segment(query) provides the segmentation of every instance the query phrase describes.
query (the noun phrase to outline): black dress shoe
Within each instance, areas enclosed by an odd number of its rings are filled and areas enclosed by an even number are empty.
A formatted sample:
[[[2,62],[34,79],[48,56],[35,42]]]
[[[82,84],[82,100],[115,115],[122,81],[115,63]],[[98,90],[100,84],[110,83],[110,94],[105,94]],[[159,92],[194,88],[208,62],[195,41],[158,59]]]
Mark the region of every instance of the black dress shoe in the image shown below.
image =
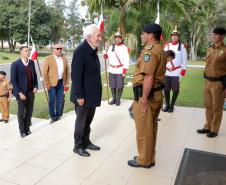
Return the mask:
[[[130,117],[133,119],[134,119],[134,115],[132,109],[133,108],[130,108],[128,109]]]
[[[109,103],[109,105],[112,105],[116,103],[116,99],[112,99]]]
[[[204,129],[199,129],[198,128],[197,133],[201,134],[205,134],[210,132],[210,130],[203,128]]]
[[[170,107],[169,106],[165,106],[162,110],[164,112],[168,112],[168,111]]]
[[[55,121],[57,121],[61,119],[61,117],[59,116],[55,118]]]
[[[82,148],[75,149],[74,147],[73,152],[76,153],[81,156],[85,157],[89,157],[90,155],[91,154],[84,149]]]
[[[152,165],[150,166],[155,166],[155,162],[154,162],[150,164]],[[134,160],[136,160],[138,156],[134,156]]]
[[[213,132],[211,131],[207,133],[206,136],[210,138],[213,138],[219,135],[218,134],[217,132]]]
[[[147,168],[151,168],[152,167],[151,163],[150,165],[144,165],[138,164],[136,160],[129,160],[128,163],[129,166],[139,168],[137,167]]]
[[[8,120],[4,120],[5,123],[8,123]]]
[[[4,119],[0,119],[0,122],[6,121]]]
[[[92,144],[89,144],[86,148],[86,149],[95,150],[100,150],[101,148],[100,147],[95,145],[91,143]]]
[[[21,138],[23,138],[27,136],[26,133],[20,133]]]
[[[30,135],[31,133],[31,131],[29,131],[25,132],[26,135]]]
[[[51,118],[50,123],[51,124],[55,122],[57,120],[55,118]]]

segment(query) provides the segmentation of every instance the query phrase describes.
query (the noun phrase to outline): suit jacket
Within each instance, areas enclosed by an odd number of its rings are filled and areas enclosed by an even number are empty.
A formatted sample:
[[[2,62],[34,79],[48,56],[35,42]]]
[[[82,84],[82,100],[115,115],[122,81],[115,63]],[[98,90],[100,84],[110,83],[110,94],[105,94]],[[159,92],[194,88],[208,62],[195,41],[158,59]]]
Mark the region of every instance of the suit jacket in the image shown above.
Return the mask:
[[[50,54],[52,55],[47,56],[45,60],[44,61],[42,71],[43,75],[43,79],[46,86],[48,88],[56,86],[58,82],[58,70],[56,60],[54,54]],[[63,76],[63,80],[64,86],[69,82],[69,73],[68,62],[66,58],[64,57],[62,57],[64,68]]]
[[[86,40],[82,43],[82,44],[78,46],[74,52],[71,67],[71,81],[72,79],[71,95],[70,99],[73,103],[77,103],[77,99],[79,99],[84,98],[85,102],[84,106],[89,107],[95,107],[100,106],[101,102],[102,91],[102,87],[100,71],[100,64],[98,56],[96,51],[90,46]]]
[[[25,73],[25,67],[21,59],[18,59],[18,60],[12,63],[10,71],[10,77],[13,88],[13,95],[17,98],[19,97],[18,93],[22,92],[25,95],[28,90],[27,84],[28,80],[27,77]],[[36,75],[35,65],[33,61],[31,60],[29,60],[29,64],[27,64],[31,67],[32,71],[32,76],[33,84],[34,88],[38,88],[37,73]]]

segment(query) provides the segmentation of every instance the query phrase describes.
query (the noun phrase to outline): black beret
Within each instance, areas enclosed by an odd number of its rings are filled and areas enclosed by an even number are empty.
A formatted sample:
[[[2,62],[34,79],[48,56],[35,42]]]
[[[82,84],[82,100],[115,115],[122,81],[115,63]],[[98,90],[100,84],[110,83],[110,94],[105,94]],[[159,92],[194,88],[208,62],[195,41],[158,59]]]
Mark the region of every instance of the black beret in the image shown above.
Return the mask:
[[[216,27],[215,29],[214,27],[213,33],[217,34],[224,35],[226,34],[226,30],[222,27]]]
[[[6,76],[6,72],[4,71],[0,71],[0,74]]]
[[[160,25],[158,24],[152,23],[154,24],[149,24],[145,25],[143,31],[147,33],[148,33],[162,32],[162,29]]]

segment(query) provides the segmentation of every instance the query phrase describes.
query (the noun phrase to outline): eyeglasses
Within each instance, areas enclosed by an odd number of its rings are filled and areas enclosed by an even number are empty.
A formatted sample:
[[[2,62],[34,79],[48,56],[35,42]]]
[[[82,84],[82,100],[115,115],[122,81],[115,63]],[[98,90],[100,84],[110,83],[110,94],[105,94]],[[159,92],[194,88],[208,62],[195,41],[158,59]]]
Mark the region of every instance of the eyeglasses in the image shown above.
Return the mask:
[[[56,50],[62,50],[62,48],[56,48]]]

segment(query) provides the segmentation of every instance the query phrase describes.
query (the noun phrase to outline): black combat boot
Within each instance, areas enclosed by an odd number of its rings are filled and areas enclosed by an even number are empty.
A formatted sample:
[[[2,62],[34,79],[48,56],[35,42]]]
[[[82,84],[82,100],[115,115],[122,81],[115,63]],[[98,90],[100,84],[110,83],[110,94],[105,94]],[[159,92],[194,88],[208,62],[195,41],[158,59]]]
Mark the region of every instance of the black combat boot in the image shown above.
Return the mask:
[[[112,95],[112,99],[109,103],[109,105],[112,105],[116,103],[116,88],[111,88]]]
[[[174,106],[176,102],[177,96],[178,98],[179,91],[177,91],[173,92],[173,94],[172,99],[170,107],[168,111],[170,113],[174,111]]]
[[[170,107],[170,91],[164,91],[165,99],[166,106],[161,110],[164,112],[168,112]]]
[[[120,100],[122,95],[123,89],[117,89],[117,95],[116,106],[119,106],[120,104]]]

